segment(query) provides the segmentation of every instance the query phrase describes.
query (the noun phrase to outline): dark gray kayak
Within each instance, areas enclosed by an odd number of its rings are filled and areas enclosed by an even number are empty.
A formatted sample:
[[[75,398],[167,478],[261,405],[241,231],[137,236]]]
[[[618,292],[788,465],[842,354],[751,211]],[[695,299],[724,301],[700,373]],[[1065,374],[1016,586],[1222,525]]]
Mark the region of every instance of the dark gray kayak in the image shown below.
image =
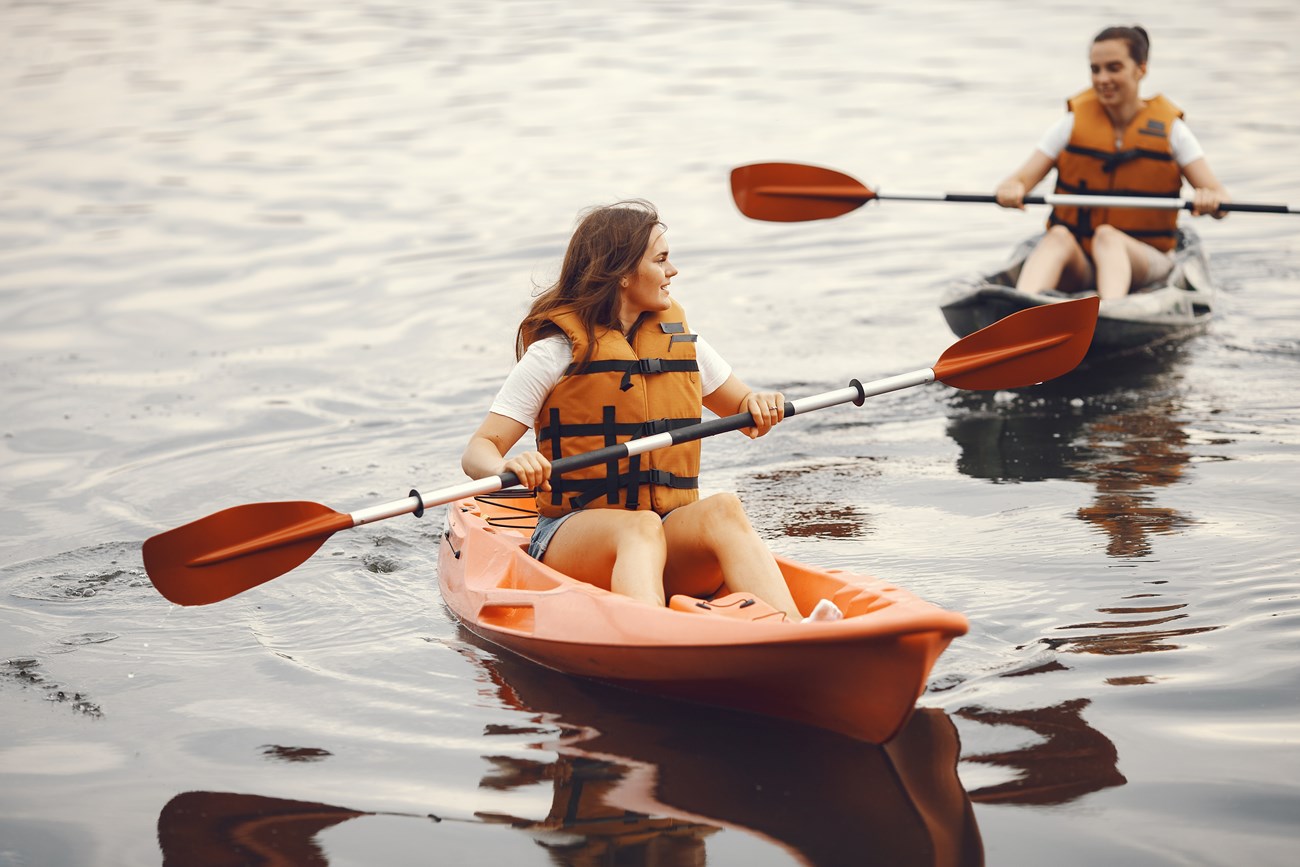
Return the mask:
[[[1126,353],[1195,333],[1205,327],[1212,315],[1215,289],[1209,279],[1208,264],[1199,236],[1191,228],[1180,228],[1174,268],[1162,283],[1138,290],[1122,298],[1102,300],[1088,359]],[[988,276],[964,280],[947,288],[940,299],[941,309],[951,330],[962,338],[1017,311],[1091,293],[1040,295],[1014,289],[1021,267],[1041,235],[1018,244],[1005,268]]]

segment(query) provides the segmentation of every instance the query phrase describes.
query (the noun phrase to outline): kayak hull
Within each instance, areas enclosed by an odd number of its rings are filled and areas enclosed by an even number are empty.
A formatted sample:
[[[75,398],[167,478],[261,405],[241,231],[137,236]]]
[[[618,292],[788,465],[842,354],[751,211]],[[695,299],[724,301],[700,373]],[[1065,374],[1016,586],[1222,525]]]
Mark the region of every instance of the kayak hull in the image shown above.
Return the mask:
[[[967,620],[878,579],[837,570],[815,569],[785,558],[776,558],[802,611],[809,611],[820,598],[830,598],[846,613],[844,620],[795,624],[778,615],[755,620],[649,606],[565,576],[526,555],[531,522],[518,518],[521,499],[484,497],[451,503],[440,549],[439,578],[443,598],[460,623],[484,640],[549,668],[660,696],[770,716],[824,728],[870,743],[884,743],[905,724],[937,658],[953,639],[967,631]]]
[[[1198,235],[1189,228],[1182,228],[1174,257],[1174,269],[1162,283],[1116,299],[1102,300],[1093,339],[1086,358],[1090,360],[1120,355],[1185,337],[1203,330],[1213,315],[1215,289],[1208,276],[1208,262]],[[997,272],[951,285],[941,296],[940,308],[951,330],[962,338],[1017,311],[1091,293],[1045,295],[1017,290],[1014,286],[1026,258],[1041,235],[1023,241],[1014,251],[1006,266]]]

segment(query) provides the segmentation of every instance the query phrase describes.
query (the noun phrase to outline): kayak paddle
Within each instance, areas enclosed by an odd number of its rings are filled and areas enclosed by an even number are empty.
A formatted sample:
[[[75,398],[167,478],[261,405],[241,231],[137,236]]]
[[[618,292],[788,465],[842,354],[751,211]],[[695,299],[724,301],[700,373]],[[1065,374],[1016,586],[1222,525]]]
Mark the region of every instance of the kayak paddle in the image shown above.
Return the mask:
[[[732,195],[741,213],[755,220],[778,222],[798,222],[833,218],[848,213],[873,200],[894,200],[981,203],[997,203],[994,195],[953,193],[941,194],[882,193],[871,189],[848,175],[829,169],[805,164],[772,162],[751,164],[733,169],[731,175]],[[1186,199],[1127,196],[1048,194],[1024,197],[1024,203],[1084,207],[1138,208],[1161,210],[1192,210],[1194,204]],[[1300,209],[1278,204],[1226,203],[1220,206],[1223,211],[1300,214]]]
[[[515,486],[519,480],[510,472],[451,486],[424,496],[412,489],[407,498],[345,514],[309,501],[255,503],[228,508],[145,540],[142,552],[146,571],[159,593],[180,605],[203,605],[223,600],[284,574],[304,562],[335,532],[410,513],[420,518],[426,508]],[[1091,342],[1100,300],[1093,297],[1044,305],[1020,311],[966,337],[949,347],[932,367],[863,384],[854,379],[846,388],[785,402],[786,417],[849,402],[861,405],[866,397],[937,381],[966,390],[992,390],[1024,387],[1066,374],[1082,360]],[[555,475],[754,425],[754,419],[747,411],[553,461],[551,472]]]

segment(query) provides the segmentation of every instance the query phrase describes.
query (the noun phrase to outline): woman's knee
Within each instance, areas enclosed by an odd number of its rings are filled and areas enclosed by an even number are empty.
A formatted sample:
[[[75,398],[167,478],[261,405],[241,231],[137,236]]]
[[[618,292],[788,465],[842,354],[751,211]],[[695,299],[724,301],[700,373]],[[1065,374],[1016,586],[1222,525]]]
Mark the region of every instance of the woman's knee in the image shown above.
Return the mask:
[[[627,512],[619,532],[619,548],[628,545],[664,548],[666,545],[662,517],[655,512],[648,510]]]
[[[1123,232],[1108,224],[1104,224],[1097,227],[1093,236],[1093,250],[1100,248],[1107,249],[1113,248],[1118,249],[1123,248],[1127,237]]]
[[[1052,225],[1046,232],[1037,246],[1046,249],[1068,251],[1077,246],[1077,241],[1069,228],[1063,225]]]
[[[732,492],[724,492],[712,495],[698,502],[700,507],[699,518],[708,528],[718,530],[732,528],[739,528],[748,530],[750,526],[747,515],[739,498]]]
[[[1030,253],[1026,265],[1032,263],[1039,268],[1049,265],[1060,266],[1070,261],[1081,249],[1073,234],[1064,226],[1056,225],[1049,228]]]

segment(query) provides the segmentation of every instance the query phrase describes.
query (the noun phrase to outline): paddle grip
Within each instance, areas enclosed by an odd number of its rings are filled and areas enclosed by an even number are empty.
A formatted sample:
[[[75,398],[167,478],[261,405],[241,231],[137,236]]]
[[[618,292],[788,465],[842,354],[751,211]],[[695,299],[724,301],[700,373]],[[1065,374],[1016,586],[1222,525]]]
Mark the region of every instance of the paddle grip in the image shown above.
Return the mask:
[[[971,194],[950,193],[943,195],[943,201],[978,203],[996,203],[997,200],[995,196],[984,194]],[[1023,201],[1027,204],[1044,204],[1042,197],[1026,197]]]
[[[1222,211],[1233,211],[1263,213],[1300,213],[1300,209],[1294,209],[1282,204],[1236,203],[1225,203],[1219,206]]]

